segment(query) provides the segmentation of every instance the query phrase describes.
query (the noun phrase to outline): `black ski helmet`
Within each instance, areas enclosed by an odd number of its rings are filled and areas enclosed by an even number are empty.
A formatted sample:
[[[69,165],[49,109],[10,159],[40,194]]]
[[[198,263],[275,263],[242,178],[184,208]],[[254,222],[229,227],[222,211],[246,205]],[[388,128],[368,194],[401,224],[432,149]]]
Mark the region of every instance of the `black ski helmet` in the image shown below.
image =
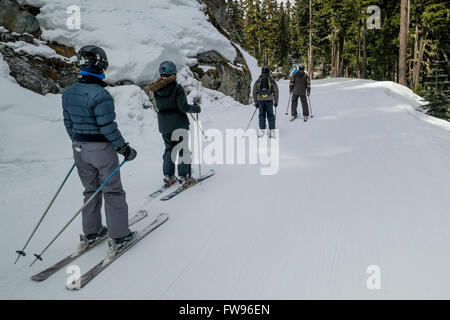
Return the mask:
[[[300,71],[304,71],[305,70],[305,66],[303,64],[299,64],[298,69]]]
[[[264,75],[268,75],[270,74],[270,70],[268,66],[263,66],[262,69],[261,73]]]
[[[159,72],[161,76],[167,76],[176,75],[177,73],[177,69],[175,64],[171,61],[165,61],[161,63],[159,68]]]
[[[79,50],[77,55],[78,61],[78,65],[83,69],[94,69],[98,73],[103,73],[107,69],[109,65],[107,56],[104,50],[97,46],[93,45],[89,45],[83,47]]]

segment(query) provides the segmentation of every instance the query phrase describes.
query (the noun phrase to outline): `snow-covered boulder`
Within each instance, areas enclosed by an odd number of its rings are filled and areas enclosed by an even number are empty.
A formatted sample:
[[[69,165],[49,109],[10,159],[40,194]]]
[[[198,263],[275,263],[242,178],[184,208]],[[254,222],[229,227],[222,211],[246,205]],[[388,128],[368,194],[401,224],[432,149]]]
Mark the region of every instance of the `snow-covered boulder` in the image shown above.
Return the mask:
[[[0,25],[4,27],[12,32],[25,33],[33,33],[39,31],[40,27],[36,17],[26,11],[20,6],[16,2],[9,0],[0,0]]]
[[[0,54],[9,66],[11,75],[15,78],[18,84],[23,87],[40,94],[55,93],[60,93],[67,87],[76,81],[79,70],[73,62],[69,59],[59,55],[52,49],[44,44],[39,42],[35,39],[31,38],[31,43],[22,40],[18,40],[11,34],[13,41],[4,43],[0,42]],[[21,36],[20,38],[29,41],[29,38]]]
[[[41,26],[43,39],[77,49],[88,44],[95,44],[104,48],[107,53],[110,64],[106,80],[113,85],[132,84],[143,86],[157,79],[159,64],[165,60],[173,60],[180,70],[187,66],[194,67],[200,63],[199,58],[203,54],[214,50],[221,58],[214,62],[219,73],[217,79],[220,84],[214,88],[242,102],[247,102],[250,91],[250,74],[241,53],[227,37],[226,32],[220,31],[209,21],[208,8],[204,2],[191,0],[133,0],[124,4],[122,0],[77,1],[72,0],[21,0],[22,3],[39,7],[40,13],[37,17]],[[74,5],[80,10],[80,28],[70,28],[66,25]],[[223,3],[219,5],[219,10],[223,10]]]
[[[190,68],[206,88],[219,91],[234,98],[238,101],[245,104],[248,103],[250,93],[251,77],[247,64],[240,51],[238,51],[238,56],[233,63],[230,63],[216,51],[212,50],[198,55],[196,59],[200,63],[196,66]]]

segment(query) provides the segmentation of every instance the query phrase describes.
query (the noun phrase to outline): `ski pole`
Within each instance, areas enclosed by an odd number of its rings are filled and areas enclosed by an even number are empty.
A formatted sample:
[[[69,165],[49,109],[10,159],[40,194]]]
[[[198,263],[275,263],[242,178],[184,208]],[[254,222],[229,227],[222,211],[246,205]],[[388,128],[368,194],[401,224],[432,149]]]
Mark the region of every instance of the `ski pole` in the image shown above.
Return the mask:
[[[309,105],[311,117],[312,119],[314,117],[312,112],[312,108],[309,95],[307,96],[308,98]]]
[[[200,140],[199,129],[201,129],[199,125],[198,118],[198,112],[196,115],[197,126],[197,130],[198,146],[198,151],[199,169],[199,179],[202,176],[201,171],[201,155],[200,144]]]
[[[119,170],[125,163],[128,160],[123,160],[122,162],[105,181],[95,192],[84,204],[74,215],[62,229],[51,241],[40,254],[35,254],[33,255],[37,258],[31,263],[30,267],[34,265],[34,264],[37,260],[41,260],[42,262],[42,254],[46,252],[46,251],[56,240],[63,232],[74,220],[79,214],[94,198],[101,190],[111,179]]]
[[[287,106],[285,115],[288,115],[288,111],[291,99],[292,95],[292,93],[291,93],[288,101],[288,105]]]
[[[190,115],[195,122],[196,122],[197,126],[197,128],[199,128],[205,140],[206,139],[208,138],[205,134],[201,127],[199,126],[198,117],[198,113],[197,116],[197,120],[195,119],[191,113],[190,114]]]
[[[256,107],[255,110],[245,130],[246,131],[247,131],[256,113],[257,109]]]
[[[14,263],[15,264],[17,263],[21,256],[25,256],[26,255],[24,251],[29,243],[48,212],[63,187],[71,174],[75,166],[75,164],[73,164],[62,183],[55,194],[47,207],[44,212],[34,229],[26,242],[22,250],[18,250],[15,252],[19,255],[18,256]]]

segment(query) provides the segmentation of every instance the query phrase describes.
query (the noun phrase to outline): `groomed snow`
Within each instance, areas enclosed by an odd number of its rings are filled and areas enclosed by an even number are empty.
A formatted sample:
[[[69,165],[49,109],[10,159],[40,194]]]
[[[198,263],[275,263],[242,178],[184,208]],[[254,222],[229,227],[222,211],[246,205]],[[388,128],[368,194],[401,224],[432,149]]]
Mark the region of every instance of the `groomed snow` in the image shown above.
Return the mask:
[[[59,95],[40,96],[19,87],[7,73],[5,62],[0,58],[0,84],[2,99],[0,107],[0,207],[2,222],[0,226],[0,297],[4,299],[106,299],[110,298],[185,299],[238,299],[358,298],[367,299],[418,298],[450,298],[450,233],[449,203],[450,181],[450,130],[448,123],[419,113],[407,102],[408,92],[393,84],[363,80],[337,79],[313,81],[311,100],[315,118],[308,123],[288,121],[284,114],[288,99],[288,81],[279,82],[281,95],[277,124],[280,130],[280,170],[276,176],[260,176],[258,165],[203,166],[204,172],[213,166],[217,173],[215,177],[168,202],[155,201],[145,205],[145,196],[160,186],[163,145],[153,111],[141,109],[150,102],[137,86],[126,86],[109,89],[115,99],[119,126],[124,136],[138,151],[138,158],[123,168],[122,177],[131,212],[145,206],[152,217],[162,211],[170,214],[170,221],[127,253],[80,292],[69,292],[64,288],[68,275],[62,270],[43,283],[32,282],[29,277],[64,256],[76,247],[81,222],[79,217],[44,256],[45,261],[28,268],[33,253],[40,251],[82,203],[82,188],[76,173],[71,177],[27,250],[28,255],[14,266],[15,251],[21,247],[72,163],[71,146],[63,125]],[[243,106],[222,94],[200,88],[203,98],[201,118],[205,128],[244,128],[255,108]],[[104,255],[107,247],[105,243],[75,262],[84,272]],[[377,265],[381,270],[381,290],[367,290],[367,267]],[[178,77],[195,95],[196,85],[185,68]],[[258,128],[256,119],[251,127]],[[423,120],[434,119],[433,124]]]
[[[313,81],[311,101],[315,117],[309,123],[289,122],[284,114],[289,98],[287,81],[280,81],[280,99],[277,122],[280,133],[280,170],[275,176],[262,176],[256,165],[228,165],[202,166],[204,172],[214,167],[217,173],[215,177],[168,202],[154,201],[148,204],[144,198],[161,184],[163,143],[157,127],[156,116],[146,95],[135,85],[108,88],[115,100],[118,125],[123,135],[138,152],[138,159],[123,166],[121,173],[131,213],[145,207],[153,218],[160,212],[168,212],[171,220],[126,254],[80,292],[68,292],[64,287],[68,276],[63,269],[43,283],[31,282],[30,276],[65,256],[76,247],[82,225],[79,217],[44,255],[45,260],[29,268],[33,253],[39,252],[82,204],[82,187],[76,173],[71,176],[27,250],[28,255],[14,265],[15,251],[21,248],[59,184],[73,163],[71,145],[63,125],[60,94],[41,96],[18,86],[0,55],[0,215],[2,219],[0,226],[0,299],[106,299],[110,298],[183,299],[315,299],[336,298],[353,299],[450,298],[450,217],[450,123],[415,110],[421,105],[420,98],[404,87],[394,83],[340,78]],[[235,55],[234,48],[208,23],[197,2],[192,0],[132,0],[124,8],[123,1],[25,0],[29,4],[44,6],[39,17],[46,38],[77,48],[92,42],[105,47],[110,57],[111,67],[107,74],[109,81],[128,79],[136,82],[154,80],[160,60],[175,59],[180,70],[177,79],[189,94],[189,101],[199,94],[202,98],[202,119],[204,129],[245,128],[254,110],[253,106],[243,106],[224,94],[203,88],[193,77],[187,65],[194,62],[190,57],[213,48],[232,61]],[[67,6],[76,4],[82,9],[82,30],[70,32],[65,26]],[[106,253],[104,243],[75,262],[85,272]],[[381,290],[367,290],[367,267],[377,265],[381,271]],[[247,53],[243,52],[255,82],[260,72],[256,60]],[[258,128],[256,116],[250,128]]]
[[[200,53],[210,50],[215,50],[222,54],[229,61],[233,62],[236,56],[236,51],[228,40],[219,33],[208,21],[199,2],[192,0],[136,0],[128,1],[124,7],[122,0],[103,0],[93,1],[69,0],[26,0],[28,4],[42,6],[41,13],[37,17],[43,30],[43,38],[78,49],[85,45],[95,44],[104,48],[108,54],[110,65],[107,81],[114,82],[121,80],[129,80],[136,84],[140,84],[152,81],[156,78],[159,65],[163,60],[173,60],[179,68],[196,63],[195,56]],[[69,30],[66,23],[70,15],[66,13],[67,7],[77,5],[81,10],[81,30]]]

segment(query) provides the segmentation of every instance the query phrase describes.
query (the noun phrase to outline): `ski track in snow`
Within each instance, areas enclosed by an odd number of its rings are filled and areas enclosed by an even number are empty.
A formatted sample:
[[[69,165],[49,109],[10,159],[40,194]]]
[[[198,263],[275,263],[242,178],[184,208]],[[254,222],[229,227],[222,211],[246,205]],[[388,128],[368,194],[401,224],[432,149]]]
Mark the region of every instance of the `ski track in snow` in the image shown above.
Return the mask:
[[[259,176],[259,167],[250,165],[228,166],[222,165],[202,167],[203,172],[215,167],[216,176],[166,202],[155,200],[148,203],[149,217],[135,227],[141,228],[160,212],[169,212],[170,220],[131,249],[81,291],[69,292],[64,287],[68,275],[62,270],[41,284],[33,282],[28,278],[75,249],[81,222],[79,217],[44,256],[45,261],[28,268],[33,253],[38,252],[81,204],[81,186],[75,171],[27,251],[28,255],[14,265],[15,251],[20,248],[70,166],[70,146],[61,123],[48,124],[48,118],[57,119],[58,110],[38,115],[32,128],[46,128],[41,133],[45,138],[55,134],[59,138],[42,151],[23,134],[15,146],[2,137],[2,150],[15,149],[10,158],[0,158],[1,167],[0,208],[3,221],[0,227],[2,259],[0,263],[0,298],[77,299],[141,298],[158,299],[339,299],[450,298],[450,201],[450,132],[446,124],[418,112],[394,95],[388,93],[387,84],[361,80],[329,79],[313,82],[311,99],[314,116],[309,122],[297,121],[291,123],[284,114],[288,100],[288,82],[279,81],[281,94],[277,123],[280,133],[280,172],[273,176]],[[161,158],[163,147],[152,119],[133,123],[122,109],[118,120],[125,137],[138,150],[139,158],[123,167],[122,176],[131,212],[135,212],[148,194],[161,185]],[[254,110],[252,106],[224,107],[203,111],[204,128],[243,128]],[[75,262],[84,270],[94,265],[105,253],[107,244],[101,244]],[[381,290],[367,290],[368,265],[378,265],[381,269]],[[2,114],[12,119],[33,118],[20,109],[0,107]],[[251,127],[258,128],[256,115]],[[32,153],[21,152],[29,145]]]

